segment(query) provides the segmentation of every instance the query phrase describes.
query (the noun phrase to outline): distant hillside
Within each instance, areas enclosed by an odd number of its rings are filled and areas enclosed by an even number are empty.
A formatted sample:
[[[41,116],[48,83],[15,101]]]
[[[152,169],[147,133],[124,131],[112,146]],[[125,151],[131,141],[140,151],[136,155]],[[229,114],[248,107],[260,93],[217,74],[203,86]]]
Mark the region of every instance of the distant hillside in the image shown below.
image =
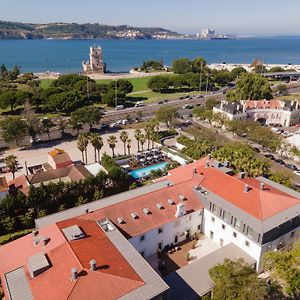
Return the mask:
[[[162,28],[145,28],[133,27],[124,25],[120,26],[113,26],[98,24],[99,23],[93,24],[61,23],[39,24],[35,24],[0,21],[0,39],[151,39],[176,38],[183,37],[179,34]]]

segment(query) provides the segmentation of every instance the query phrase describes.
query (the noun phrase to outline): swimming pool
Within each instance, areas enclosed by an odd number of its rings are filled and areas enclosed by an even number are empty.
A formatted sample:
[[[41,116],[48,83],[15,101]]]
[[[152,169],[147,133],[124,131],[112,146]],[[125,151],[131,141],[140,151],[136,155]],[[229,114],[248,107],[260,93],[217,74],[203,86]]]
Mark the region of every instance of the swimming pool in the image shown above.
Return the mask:
[[[145,167],[140,169],[134,170],[128,173],[135,179],[139,179],[149,175],[152,170],[162,170],[167,166],[168,162],[164,162],[154,165]]]

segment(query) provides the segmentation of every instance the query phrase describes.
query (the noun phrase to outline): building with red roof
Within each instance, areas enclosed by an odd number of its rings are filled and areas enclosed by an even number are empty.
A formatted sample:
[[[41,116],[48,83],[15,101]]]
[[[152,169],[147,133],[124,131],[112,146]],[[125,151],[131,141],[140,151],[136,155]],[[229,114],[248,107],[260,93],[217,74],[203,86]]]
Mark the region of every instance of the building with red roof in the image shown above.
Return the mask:
[[[122,235],[113,224],[106,219],[99,222],[77,218],[72,218],[46,227],[38,231],[5,245],[0,248],[0,269],[2,285],[7,299],[18,300],[42,299],[40,300],[67,299],[77,300],[86,299],[153,299],[164,293],[169,288],[143,259],[139,254]]]
[[[300,109],[299,104],[297,100],[293,101],[282,101],[274,99],[275,100],[248,100],[235,102],[231,103],[224,101],[219,104],[212,109],[216,113],[221,113],[227,116],[228,120],[243,120],[250,119],[264,124],[271,125],[292,126],[299,123],[300,119]]]
[[[29,299],[48,299],[48,292],[55,289],[52,299],[151,299],[163,294],[169,288],[143,259],[149,257],[198,233],[202,232],[222,249],[234,249],[236,255],[240,255],[256,262],[257,271],[262,271],[261,260],[265,251],[274,251],[290,248],[299,234],[300,218],[300,194],[264,178],[246,178],[244,173],[235,176],[227,162],[221,163],[209,158],[205,158],[187,165],[171,170],[168,175],[158,180],[153,184],[132,190],[51,215],[36,220],[36,227],[39,231],[38,235],[28,235],[0,248],[0,271],[5,292],[12,299],[21,299],[10,295],[19,291],[14,285],[15,277],[22,282],[22,290],[34,297]]]

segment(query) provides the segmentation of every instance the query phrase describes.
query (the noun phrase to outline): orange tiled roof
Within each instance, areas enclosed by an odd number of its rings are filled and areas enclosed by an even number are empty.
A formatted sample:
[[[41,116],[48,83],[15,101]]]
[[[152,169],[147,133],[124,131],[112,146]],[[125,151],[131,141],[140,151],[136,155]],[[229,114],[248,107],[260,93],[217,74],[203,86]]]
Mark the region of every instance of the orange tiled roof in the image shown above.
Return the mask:
[[[191,180],[168,187],[140,196],[115,204],[85,215],[81,216],[81,218],[86,219],[98,220],[107,217],[127,236],[127,238],[139,235],[157,227],[161,226],[177,219],[175,216],[176,210],[176,205],[183,201],[179,200],[179,195],[183,195],[186,199],[184,202],[187,213],[197,211],[203,208],[203,206],[193,190],[193,188],[199,180],[199,176],[195,176]],[[119,224],[117,219],[121,217],[125,221],[123,224]],[[145,214],[143,211],[144,207],[150,210],[150,214]],[[131,213],[137,213],[138,218],[134,219],[132,218]],[[174,200],[174,204],[172,206],[168,201],[168,199]],[[156,204],[161,204],[163,209],[156,208]]]
[[[23,266],[33,295],[34,299],[39,300],[66,299],[78,300],[83,299],[99,299],[100,294],[102,299],[117,299],[136,289],[144,284],[142,280],[117,249],[110,241],[100,227],[93,221],[75,219],[71,219],[47,227],[39,232],[40,236],[49,237],[49,243],[43,247],[41,242],[36,246],[33,245],[33,240],[31,234],[5,245],[0,248],[0,271],[4,285],[6,291],[4,274],[10,271]],[[42,252],[46,254],[51,264],[50,268],[34,278],[31,279],[27,265],[27,259],[31,256]],[[73,241],[67,241],[61,229],[77,224],[85,234],[86,238]],[[70,281],[71,269],[77,267],[79,278],[75,281]],[[89,261],[95,258],[98,268],[95,272],[89,270],[90,266]]]
[[[212,167],[206,168],[205,165],[206,158],[189,165],[185,166],[169,171],[171,175],[166,178],[169,180],[177,184],[191,178],[193,168],[196,168],[199,175],[199,180],[198,184],[244,211],[245,212],[260,220],[264,220],[300,203],[300,200],[276,188],[266,184],[263,191],[260,190],[260,181],[255,178],[250,178],[240,179],[237,177],[228,175]],[[250,185],[250,191],[246,193],[244,191],[244,185],[246,184]]]
[[[246,100],[245,103],[247,109],[281,109],[282,107],[281,102],[278,100]]]

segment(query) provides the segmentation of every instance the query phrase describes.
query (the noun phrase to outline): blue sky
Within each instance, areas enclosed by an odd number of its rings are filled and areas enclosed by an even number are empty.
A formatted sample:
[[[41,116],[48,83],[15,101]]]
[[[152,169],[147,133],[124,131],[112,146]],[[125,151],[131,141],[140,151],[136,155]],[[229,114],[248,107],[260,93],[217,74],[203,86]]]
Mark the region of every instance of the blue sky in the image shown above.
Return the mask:
[[[195,33],[202,28],[211,27],[220,33],[233,33],[243,35],[288,34],[300,34],[300,20],[299,16],[300,6],[300,0],[175,0],[70,0],[8,0],[1,1],[0,20],[5,20],[27,22],[54,22],[58,21],[82,23],[86,22],[119,25],[123,24],[139,26],[159,26],[184,33]]]

